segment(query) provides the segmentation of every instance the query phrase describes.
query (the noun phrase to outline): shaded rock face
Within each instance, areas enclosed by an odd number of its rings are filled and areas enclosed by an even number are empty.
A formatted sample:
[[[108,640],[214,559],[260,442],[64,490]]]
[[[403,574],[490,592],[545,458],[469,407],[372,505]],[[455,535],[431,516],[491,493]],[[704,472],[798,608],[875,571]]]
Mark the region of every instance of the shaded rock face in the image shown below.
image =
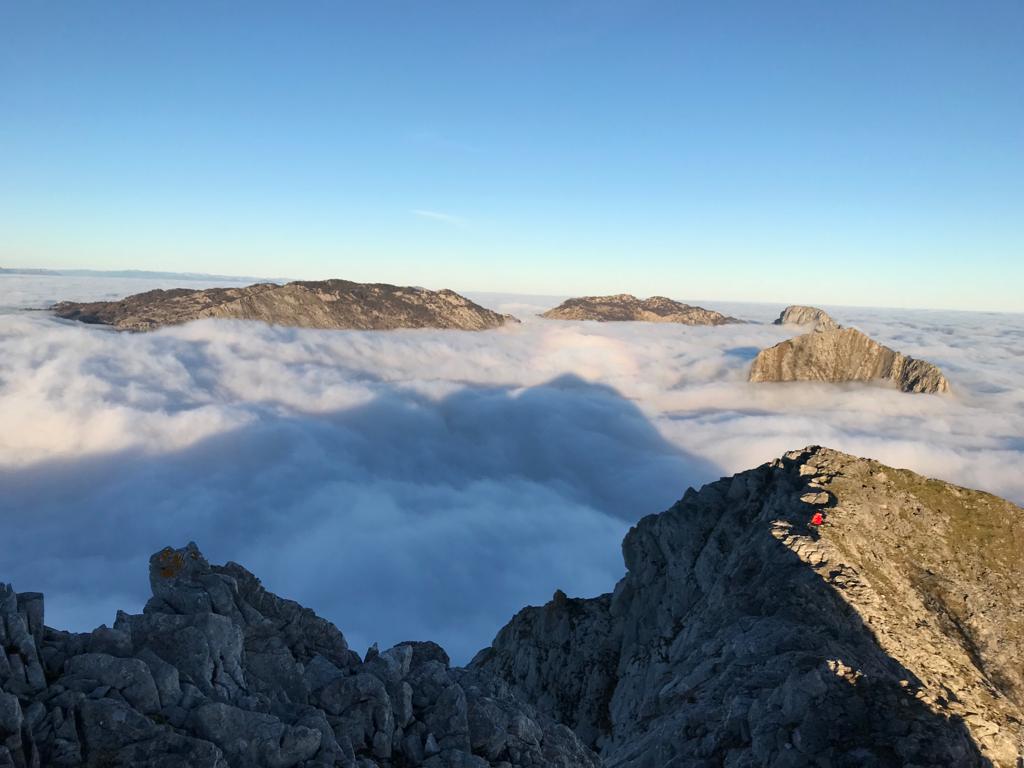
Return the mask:
[[[607,296],[573,298],[542,314],[543,318],[564,320],[631,321],[678,323],[688,325],[720,325],[744,322],[714,311],[681,303],[664,297],[657,296],[642,300],[628,294]]]
[[[950,391],[949,384],[939,368],[929,363],[903,355],[874,341],[852,327],[829,331],[816,331],[782,342],[759,353],[752,364],[749,376],[750,382],[771,382],[816,381],[820,382],[893,381],[903,392],[920,393],[945,393]]]
[[[824,311],[814,307],[799,305],[791,305],[784,310],[774,322],[775,325],[786,325],[809,326],[814,330],[835,330],[841,327]]]
[[[622,544],[628,573],[611,594],[588,600],[557,598],[544,607],[522,610],[473,661],[470,668],[498,676],[599,750],[608,768],[687,766],[1017,766],[1024,704],[1024,511],[1003,500],[823,448],[810,448],[688,493],[669,511],[640,520]],[[823,514],[823,526],[810,524],[816,510]]]
[[[44,627],[42,595],[0,589],[0,766],[199,768],[305,767],[384,768],[589,767],[600,763],[570,730],[516,697],[506,682],[477,670],[451,669],[445,651],[431,642],[404,643],[381,653],[373,647],[364,660],[349,649],[341,632],[306,608],[267,592],[253,575],[237,564],[210,566],[193,544],[183,549],[166,549],[151,557],[150,573],[153,595],[140,616],[119,613],[113,628],[102,627],[89,634],[73,634]]]
[[[223,318],[257,320],[276,325],[328,329],[387,330],[403,328],[432,328],[482,330],[519,322],[515,318],[491,311],[450,290],[432,291],[426,289],[379,284],[364,284],[341,280],[312,281],[283,284],[266,283],[240,288],[231,288],[152,290],[117,301],[85,303],[61,302],[52,309],[57,316],[89,323],[109,325],[122,330],[144,331],[204,318]]]

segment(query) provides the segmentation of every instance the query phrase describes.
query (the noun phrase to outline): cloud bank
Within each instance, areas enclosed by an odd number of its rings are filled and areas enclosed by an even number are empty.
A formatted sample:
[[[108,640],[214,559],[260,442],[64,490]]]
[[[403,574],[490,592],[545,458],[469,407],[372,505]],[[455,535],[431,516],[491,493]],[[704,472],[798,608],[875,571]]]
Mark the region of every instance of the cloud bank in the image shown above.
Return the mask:
[[[377,333],[295,330],[232,321],[205,321],[148,334],[129,335],[57,321],[44,313],[0,313],[0,578],[21,589],[47,592],[48,624],[84,630],[113,619],[116,608],[138,610],[148,593],[145,558],[156,548],[195,539],[213,560],[242,562],[271,589],[308,605],[337,623],[357,649],[409,639],[435,638],[464,662],[521,606],[546,601],[556,588],[588,596],[610,589],[623,570],[618,544],[629,525],[643,515],[665,509],[690,486],[757,465],[795,447],[820,443],[1024,501],[1024,316],[848,310],[833,313],[885,343],[943,366],[955,389],[954,397],[913,396],[873,386],[749,385],[745,372],[756,351],[792,334],[769,324],[706,328],[529,320],[521,326],[480,333],[427,331]],[[21,284],[16,302],[0,282],[0,304],[29,304],[43,295],[78,299],[79,294],[50,280],[43,287]],[[724,312],[770,320],[779,308],[708,303]],[[537,297],[504,297],[484,304],[540,309]]]

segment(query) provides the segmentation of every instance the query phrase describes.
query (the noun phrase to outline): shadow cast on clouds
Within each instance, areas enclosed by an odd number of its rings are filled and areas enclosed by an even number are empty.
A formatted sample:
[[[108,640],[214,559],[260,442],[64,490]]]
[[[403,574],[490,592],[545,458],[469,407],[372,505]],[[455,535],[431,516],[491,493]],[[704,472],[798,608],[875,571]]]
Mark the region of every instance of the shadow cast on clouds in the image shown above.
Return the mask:
[[[1016,438],[1024,432],[1024,359],[1002,335],[1020,325],[1013,317],[958,316],[921,322],[917,315],[878,311],[856,315],[873,337],[949,368],[957,390],[955,398],[910,397],[880,388],[798,384],[775,387],[747,383],[749,361],[735,351],[771,346],[792,332],[770,324],[679,329],[657,324],[541,321],[484,333],[421,331],[370,333],[289,329],[252,323],[209,320],[134,336],[58,324],[44,318],[0,318],[0,425],[0,465],[27,467],[38,461],[128,450],[170,452],[215,435],[272,418],[329,415],[412,391],[436,401],[463,389],[534,388],[567,373],[610,386],[639,406],[664,437],[687,453],[703,456],[729,474],[758,464],[798,444],[827,444],[1019,500],[1024,499],[1024,481],[1014,468],[1022,456]],[[947,326],[964,330],[951,336],[939,333]]]
[[[585,594],[598,593],[622,573],[618,547],[628,525],[642,514],[667,506],[682,488],[721,474],[717,467],[666,442],[636,406],[611,388],[566,375],[532,388],[466,387],[438,400],[396,388],[352,408],[311,415],[281,415],[269,408],[246,425],[165,453],[131,451],[48,460],[0,473],[0,516],[6,529],[4,578],[19,588],[46,592],[51,623],[82,630],[112,620],[116,608],[135,609],[146,599],[145,557],[168,541],[197,540],[214,558],[245,563],[274,590],[310,606],[342,627],[356,647],[420,637],[441,641],[458,661],[488,642],[500,625],[523,604],[545,600],[557,586]]]

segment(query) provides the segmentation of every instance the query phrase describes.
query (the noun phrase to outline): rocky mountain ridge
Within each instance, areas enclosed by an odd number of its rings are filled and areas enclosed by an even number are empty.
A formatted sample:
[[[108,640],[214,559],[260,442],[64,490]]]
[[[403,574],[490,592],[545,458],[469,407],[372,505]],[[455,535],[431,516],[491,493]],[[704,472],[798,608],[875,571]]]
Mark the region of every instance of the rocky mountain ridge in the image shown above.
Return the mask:
[[[692,491],[667,512],[642,519],[622,544],[628,573],[611,594],[592,599],[571,599],[558,592],[548,605],[521,611],[469,666],[505,679],[520,695],[568,726],[601,754],[607,768],[802,766],[1018,766],[1024,713],[1024,510],[998,498],[823,448],[812,447]]]
[[[809,326],[814,330],[835,330],[841,327],[827,312],[818,308],[804,305],[790,305],[783,310],[773,324],[778,325],[786,325]]]
[[[571,298],[554,308],[543,313],[541,317],[558,320],[628,321],[675,323],[690,325],[724,325],[744,322],[715,311],[689,305],[659,296],[654,296],[642,300],[630,294]]]
[[[262,283],[240,288],[227,288],[155,290],[133,295],[120,300],[83,303],[67,301],[59,303],[52,308],[58,317],[89,323],[109,325],[121,330],[144,331],[204,318],[225,318],[263,321],[270,324],[323,329],[390,330],[404,328],[430,328],[482,330],[520,322],[514,317],[493,312],[450,290],[432,291],[423,288],[358,283],[342,280],[290,282],[284,285]]]
[[[776,382],[813,381],[837,383],[859,381],[887,381],[895,383],[902,391],[913,393],[945,393],[950,391],[949,383],[939,368],[930,363],[904,355],[871,339],[854,328],[839,328],[834,330],[817,330],[782,342],[758,353],[750,369],[749,378],[750,382]]]

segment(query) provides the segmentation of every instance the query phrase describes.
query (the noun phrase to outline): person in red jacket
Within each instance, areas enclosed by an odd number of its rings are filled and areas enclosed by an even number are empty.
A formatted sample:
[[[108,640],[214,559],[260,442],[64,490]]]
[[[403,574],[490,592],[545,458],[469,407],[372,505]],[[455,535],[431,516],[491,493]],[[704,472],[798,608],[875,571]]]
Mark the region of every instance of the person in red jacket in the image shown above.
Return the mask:
[[[810,524],[814,526],[820,526],[823,524],[824,520],[822,513],[817,512],[811,517]]]

